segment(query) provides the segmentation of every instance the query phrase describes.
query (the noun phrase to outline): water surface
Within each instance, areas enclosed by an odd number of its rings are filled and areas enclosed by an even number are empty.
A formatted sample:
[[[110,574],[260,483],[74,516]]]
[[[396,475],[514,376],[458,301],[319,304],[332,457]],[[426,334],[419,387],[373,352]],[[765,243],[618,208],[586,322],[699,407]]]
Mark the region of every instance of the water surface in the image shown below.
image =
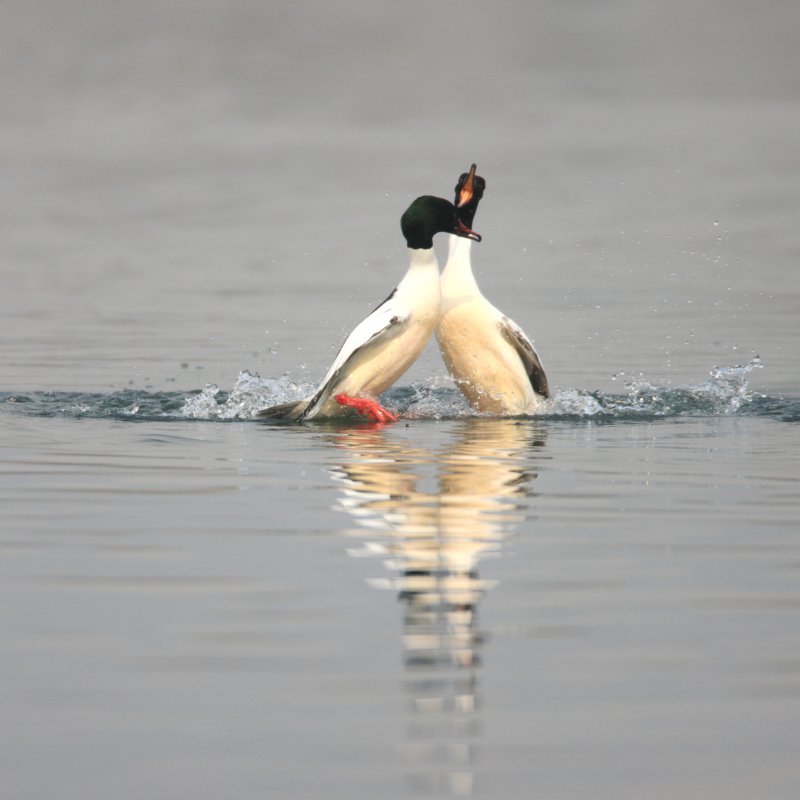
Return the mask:
[[[455,797],[794,799],[800,779],[796,750],[800,697],[798,273],[800,97],[797,4],[697,3],[346,3],[81,3],[9,2],[0,9],[0,154],[5,192],[0,192],[0,748],[4,794],[14,798]],[[433,347],[383,399],[404,416],[399,425],[258,423],[257,408],[305,393],[322,377],[346,333],[391,290],[406,268],[399,215],[422,192],[445,196],[473,160],[487,180],[472,258],[484,292],[534,338],[556,392],[547,412],[537,419],[491,420],[470,413]]]

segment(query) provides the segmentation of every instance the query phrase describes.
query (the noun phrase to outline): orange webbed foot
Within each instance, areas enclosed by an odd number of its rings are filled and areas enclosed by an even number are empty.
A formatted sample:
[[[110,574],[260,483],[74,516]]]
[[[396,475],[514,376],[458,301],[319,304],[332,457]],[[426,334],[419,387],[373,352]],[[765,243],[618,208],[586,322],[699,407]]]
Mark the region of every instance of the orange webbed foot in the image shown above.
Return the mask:
[[[383,407],[375,400],[354,397],[341,393],[334,397],[335,401],[341,405],[353,408],[359,414],[380,423],[399,421],[398,418],[394,413]]]

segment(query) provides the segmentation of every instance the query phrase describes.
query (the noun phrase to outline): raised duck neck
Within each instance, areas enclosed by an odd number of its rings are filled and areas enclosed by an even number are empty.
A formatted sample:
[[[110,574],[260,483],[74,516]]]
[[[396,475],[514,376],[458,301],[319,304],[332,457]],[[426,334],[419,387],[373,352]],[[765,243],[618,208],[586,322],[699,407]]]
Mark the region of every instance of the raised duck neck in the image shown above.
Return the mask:
[[[458,281],[465,284],[476,284],[471,265],[471,252],[472,242],[468,239],[454,235],[450,235],[448,245],[448,258],[442,275],[443,279]]]

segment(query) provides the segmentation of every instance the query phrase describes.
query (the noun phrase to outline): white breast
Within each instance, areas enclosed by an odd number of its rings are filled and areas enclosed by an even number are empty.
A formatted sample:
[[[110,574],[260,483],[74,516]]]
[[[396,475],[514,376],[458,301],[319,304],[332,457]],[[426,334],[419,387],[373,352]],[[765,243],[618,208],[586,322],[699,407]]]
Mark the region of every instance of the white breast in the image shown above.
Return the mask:
[[[330,416],[341,410],[333,398],[338,392],[359,397],[376,398],[400,378],[420,355],[435,329],[441,309],[441,296],[438,265],[433,250],[419,250],[409,249],[409,269],[387,304],[379,309],[381,318],[371,324],[372,314],[356,328],[346,342],[341,355],[337,360],[343,368],[332,384],[326,388],[326,399],[307,417]],[[391,318],[398,321],[386,334],[371,338],[370,326],[376,324],[382,328]],[[351,348],[355,353],[351,358],[344,350],[357,332],[356,340],[370,341],[369,345],[358,348],[363,342],[353,341]],[[332,378],[336,370],[332,368],[327,380]]]
[[[470,260],[471,241],[451,236],[449,258],[441,279],[442,297],[442,310],[436,333],[445,364],[462,392],[473,407],[482,412],[505,416],[532,413],[542,405],[533,390],[521,359],[512,345],[502,334],[500,325],[503,315],[482,294],[473,276]]]

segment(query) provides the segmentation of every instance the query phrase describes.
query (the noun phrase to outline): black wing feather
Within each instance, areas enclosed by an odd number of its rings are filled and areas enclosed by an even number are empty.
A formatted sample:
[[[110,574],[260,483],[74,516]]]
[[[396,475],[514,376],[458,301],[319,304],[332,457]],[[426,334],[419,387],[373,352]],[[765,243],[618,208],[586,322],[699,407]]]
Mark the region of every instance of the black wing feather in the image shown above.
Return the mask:
[[[519,327],[510,318],[503,316],[500,322],[500,328],[503,335],[516,350],[522,361],[532,387],[537,394],[545,398],[549,398],[549,388],[547,378],[538,355],[529,339]]]

